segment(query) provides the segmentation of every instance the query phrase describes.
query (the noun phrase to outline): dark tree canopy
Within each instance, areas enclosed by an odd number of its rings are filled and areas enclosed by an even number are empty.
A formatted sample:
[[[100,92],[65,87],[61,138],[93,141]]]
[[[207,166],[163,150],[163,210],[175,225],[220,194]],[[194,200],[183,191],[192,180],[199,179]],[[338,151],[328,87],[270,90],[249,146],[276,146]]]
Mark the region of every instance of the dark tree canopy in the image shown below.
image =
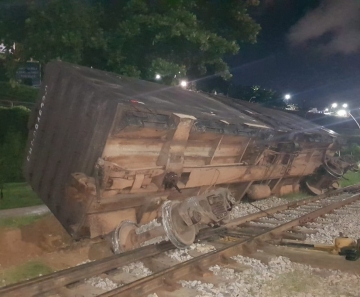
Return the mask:
[[[53,59],[58,59],[83,65],[150,80],[154,78],[156,74],[160,74],[164,83],[171,83],[182,77],[194,78],[207,74],[215,74],[226,79],[231,77],[228,66],[224,60],[225,56],[236,54],[242,43],[255,42],[260,28],[248,14],[249,7],[258,5],[258,1],[242,0],[214,0],[210,1],[200,0],[115,0],[62,0],[34,1],[29,5],[29,1],[18,0],[16,5],[10,5],[3,7],[12,13],[0,14],[0,39],[9,45],[15,42],[17,46],[15,54],[8,55],[8,66],[12,66],[15,59],[17,63],[32,58],[43,63]]]
[[[196,85],[197,89],[205,92],[221,94],[230,97],[263,105],[263,106],[280,108],[284,109],[288,106],[281,95],[276,91],[269,89],[263,88],[259,86],[245,86],[234,84],[233,80],[224,80],[219,77],[213,77],[203,80],[199,80]]]
[[[274,107],[285,108],[287,105],[279,94],[279,93],[270,89],[265,89],[258,86],[230,86],[228,94],[231,97],[251,102],[260,104],[267,107]]]

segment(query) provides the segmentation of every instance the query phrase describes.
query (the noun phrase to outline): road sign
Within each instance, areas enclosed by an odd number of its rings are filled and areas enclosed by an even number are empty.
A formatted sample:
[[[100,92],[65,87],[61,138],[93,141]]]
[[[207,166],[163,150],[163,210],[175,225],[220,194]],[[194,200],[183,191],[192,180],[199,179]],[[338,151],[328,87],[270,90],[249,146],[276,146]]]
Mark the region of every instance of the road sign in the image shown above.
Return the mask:
[[[16,78],[17,80],[22,82],[22,83],[36,87],[39,87],[41,83],[41,66],[39,62],[31,61],[24,63],[23,65],[19,67],[16,73]]]

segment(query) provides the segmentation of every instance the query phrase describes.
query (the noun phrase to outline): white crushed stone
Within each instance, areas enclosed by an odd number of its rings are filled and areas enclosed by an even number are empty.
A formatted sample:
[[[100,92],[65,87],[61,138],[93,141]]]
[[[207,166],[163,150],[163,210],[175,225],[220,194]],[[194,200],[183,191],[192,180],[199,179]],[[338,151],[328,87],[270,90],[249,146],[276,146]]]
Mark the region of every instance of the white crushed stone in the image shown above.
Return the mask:
[[[341,209],[343,210],[348,210],[348,214],[339,214],[335,216],[333,215],[322,218],[317,219],[316,222],[307,224],[307,227],[312,228],[318,232],[314,234],[307,234],[307,241],[317,243],[329,244],[333,244],[336,237],[338,237],[340,232],[345,236],[355,239],[360,238],[360,230],[359,217],[358,210],[347,207]]]
[[[188,254],[189,250],[189,248],[184,248],[186,249],[177,249],[166,252],[166,255],[172,259],[177,261],[182,262],[192,259],[193,257]]]
[[[266,228],[272,228],[277,225],[285,223],[295,219],[309,212],[298,211],[300,212],[293,211],[291,212],[285,212],[277,213],[273,214],[271,218],[273,218],[271,223],[266,221],[267,218],[270,218],[268,217],[264,217],[263,221],[255,221],[257,222],[251,221],[249,223],[249,225],[260,226]]]
[[[157,219],[155,219],[151,221],[147,224],[142,225],[138,227],[135,231],[136,231],[136,234],[140,234],[152,229],[156,227],[162,226],[160,225],[162,224],[158,222]]]
[[[236,272],[232,269],[227,268],[223,268],[217,265],[209,269],[222,280],[217,286],[211,283],[203,283],[197,280],[189,281],[180,281],[182,286],[188,288],[193,289],[200,293],[197,297],[233,297],[237,296],[246,297],[260,297],[264,296],[271,297],[333,297],[360,296],[360,276],[349,274],[339,271],[314,268],[309,266],[291,262],[288,258],[282,257],[274,257],[267,265],[256,259],[241,256],[237,256],[232,258],[244,266],[250,268],[240,272]]]
[[[216,250],[217,249],[213,246],[208,244],[200,243],[195,243],[193,244],[187,248],[183,249],[177,249],[166,252],[166,255],[172,259],[177,261],[182,262],[189,260],[193,258],[189,253],[191,251],[196,251],[203,254],[206,253]]]
[[[303,214],[299,212],[298,214],[292,213],[282,213],[274,214],[273,216],[280,221],[282,222],[280,223],[284,223],[295,219],[298,218],[303,215]]]
[[[305,210],[300,208],[296,208],[294,209],[289,209],[283,212],[283,213],[291,215],[291,214],[295,214],[297,215],[302,214],[306,214],[312,211],[308,210]]]
[[[317,234],[307,234],[307,242],[321,243],[328,244],[332,244],[335,237],[339,236],[339,232],[343,232],[344,235],[356,239],[360,238],[360,224],[358,224],[358,216],[356,213],[358,209],[349,207],[340,209],[334,213],[318,219],[313,223],[307,223],[305,226],[311,230],[319,231]],[[273,214],[273,217],[283,223],[293,220],[312,211],[311,209],[306,209],[306,205],[294,209],[290,209],[280,213]],[[260,211],[260,210],[245,202],[241,202],[233,208],[228,218],[233,219],[255,213]],[[274,197],[253,202],[254,205],[263,210],[285,204],[289,202],[287,199]],[[320,201],[323,206],[349,198],[352,194],[345,193],[340,196],[334,197]],[[262,221],[261,220],[256,222],[249,222],[250,225],[262,226],[265,228],[272,228],[277,223]],[[357,205],[356,203],[351,205],[353,206]]]
[[[97,288],[99,288],[106,291],[112,290],[120,286],[107,278],[95,277],[91,277],[93,278],[86,279],[85,282],[86,283],[91,285]]]
[[[192,250],[196,249],[195,250],[201,253],[208,253],[212,251],[216,250],[214,246],[207,244],[205,244],[195,243],[190,246],[191,251]]]
[[[140,234],[150,230],[156,227],[158,227],[162,225],[162,224],[157,221],[157,219],[155,219],[153,220],[147,224],[142,225],[136,229],[136,234]],[[169,240],[167,236],[158,236],[160,237],[156,237],[142,243],[141,244],[140,246],[143,246],[154,245],[164,241],[168,241]]]
[[[249,224],[251,226],[257,226],[265,228],[272,228],[276,225],[273,224],[271,224],[264,222],[256,222],[250,221]],[[279,223],[281,222],[283,221],[279,221]]]
[[[152,274],[152,271],[146,267],[144,265],[142,262],[134,262],[122,267],[122,270],[127,273],[140,277],[144,277],[148,276]]]
[[[289,203],[289,200],[281,198],[273,197],[271,197],[266,199],[253,202],[252,202],[256,207],[252,206],[252,205],[246,202],[241,202],[235,206],[233,208],[230,212],[229,217],[231,219],[239,218],[240,217],[255,213],[261,211],[255,207],[261,208],[260,209],[264,210],[281,205]]]
[[[161,237],[156,237],[146,241],[140,244],[140,246],[142,246],[155,245],[164,241],[169,241],[169,238],[167,236],[163,236]]]

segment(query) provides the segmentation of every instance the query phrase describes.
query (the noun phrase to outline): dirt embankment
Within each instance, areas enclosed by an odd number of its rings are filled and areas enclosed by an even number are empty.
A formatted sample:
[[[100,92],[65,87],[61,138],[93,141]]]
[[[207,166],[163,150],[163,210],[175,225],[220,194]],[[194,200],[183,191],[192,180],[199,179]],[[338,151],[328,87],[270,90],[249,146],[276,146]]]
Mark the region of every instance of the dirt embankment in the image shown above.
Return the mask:
[[[0,228],[0,269],[5,269],[10,267],[19,265],[31,260],[41,260],[56,270],[67,268],[76,265],[81,262],[87,260],[87,247],[83,244],[76,244],[63,228],[53,215],[48,215],[31,224],[15,229]]]

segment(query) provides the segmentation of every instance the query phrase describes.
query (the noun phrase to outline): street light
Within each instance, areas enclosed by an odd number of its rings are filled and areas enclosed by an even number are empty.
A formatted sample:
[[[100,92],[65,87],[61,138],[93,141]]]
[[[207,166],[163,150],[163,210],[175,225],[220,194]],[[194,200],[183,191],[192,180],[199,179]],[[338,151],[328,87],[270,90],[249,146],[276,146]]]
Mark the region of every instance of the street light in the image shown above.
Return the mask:
[[[284,97],[286,101],[287,100],[291,99],[291,95],[290,94],[286,94]]]
[[[337,113],[337,115],[342,117],[346,116],[347,113],[346,110],[338,110]]]
[[[337,108],[338,104],[336,103],[334,103],[330,106],[333,108]]]
[[[347,108],[348,106],[347,102],[346,104],[345,102],[342,106],[343,108]]]
[[[188,84],[189,83],[185,80],[181,80],[180,82],[180,86],[184,88],[186,88]]]
[[[156,74],[155,77],[156,80],[160,80],[161,79],[161,75],[160,74]]]

